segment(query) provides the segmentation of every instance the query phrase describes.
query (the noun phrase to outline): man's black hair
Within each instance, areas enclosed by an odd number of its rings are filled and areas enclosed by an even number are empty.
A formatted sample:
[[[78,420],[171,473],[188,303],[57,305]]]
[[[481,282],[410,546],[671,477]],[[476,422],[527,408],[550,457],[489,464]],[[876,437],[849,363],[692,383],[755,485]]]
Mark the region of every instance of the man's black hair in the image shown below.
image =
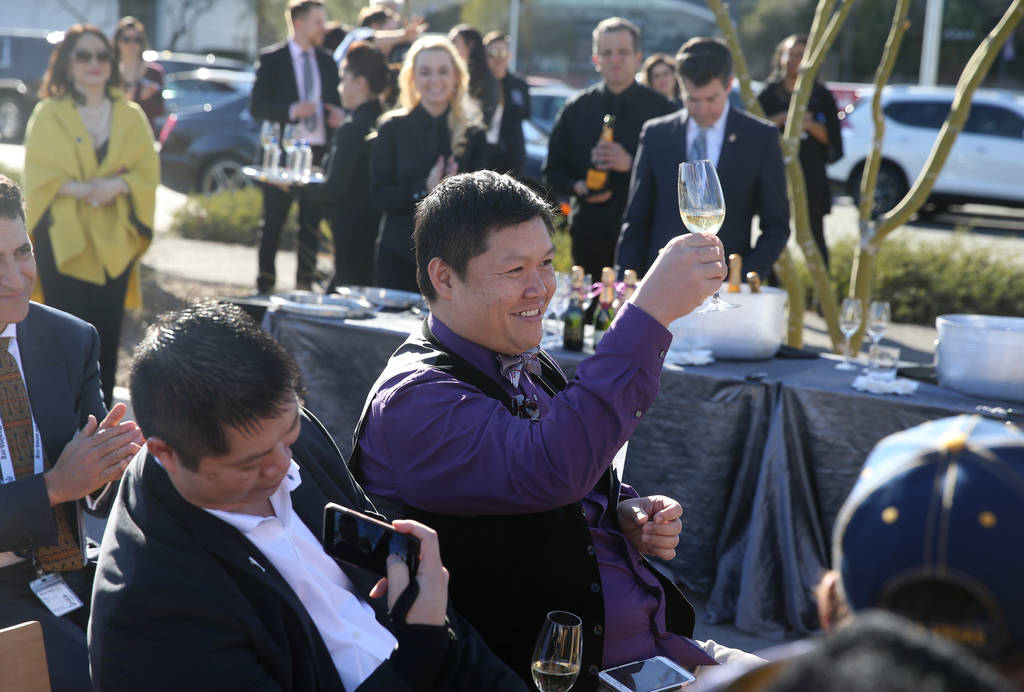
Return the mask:
[[[733,73],[733,61],[728,46],[719,38],[698,37],[689,40],[681,46],[676,57],[678,73],[680,77],[690,82],[697,87],[703,87],[716,78],[720,79],[723,86],[727,86]]]
[[[229,453],[225,430],[229,426],[249,434],[257,431],[261,421],[283,414],[300,393],[300,375],[292,357],[236,305],[204,301],[181,311],[164,313],[149,328],[135,351],[130,378],[131,399],[136,420],[146,437],[158,437],[175,450],[186,468],[196,471],[201,458]]]
[[[514,226],[539,218],[543,221],[549,233],[553,232],[550,206],[531,189],[510,176],[487,170],[447,177],[421,201],[416,210],[413,238],[415,245],[418,287],[426,299],[432,302],[436,295],[428,273],[428,264],[436,256],[448,265],[460,279],[464,279],[470,259],[487,252],[489,235],[495,231]]]
[[[24,201],[19,187],[17,183],[8,177],[0,174],[0,217],[11,219],[19,219],[24,223],[26,219],[24,207]]]

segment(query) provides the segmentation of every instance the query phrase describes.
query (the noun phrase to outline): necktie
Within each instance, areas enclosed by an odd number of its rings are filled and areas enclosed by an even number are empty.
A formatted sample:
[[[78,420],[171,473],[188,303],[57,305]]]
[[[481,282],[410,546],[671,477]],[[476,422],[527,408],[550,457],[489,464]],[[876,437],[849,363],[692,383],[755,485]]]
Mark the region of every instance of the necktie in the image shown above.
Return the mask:
[[[708,158],[707,153],[707,128],[698,128],[698,133],[694,140],[691,150],[690,161],[696,161],[703,160]]]
[[[519,379],[524,368],[531,375],[541,375],[541,365],[538,354],[538,348],[520,354],[509,355],[498,353],[497,357],[499,364],[499,374],[509,380],[513,387],[518,387]]]
[[[34,437],[31,411],[27,393],[18,364],[8,349],[10,337],[1,337],[0,342],[0,416],[16,478],[32,475],[35,471]],[[36,548],[35,553],[43,570],[48,572],[81,569],[83,565],[80,546],[76,539],[68,513],[71,508],[63,503],[54,508],[58,539],[57,545]]]
[[[308,50],[303,53],[303,100],[308,102],[313,100],[314,86],[313,82],[314,78],[312,68],[311,55]],[[315,129],[317,120],[315,116],[309,116],[302,120],[304,127],[310,132]]]

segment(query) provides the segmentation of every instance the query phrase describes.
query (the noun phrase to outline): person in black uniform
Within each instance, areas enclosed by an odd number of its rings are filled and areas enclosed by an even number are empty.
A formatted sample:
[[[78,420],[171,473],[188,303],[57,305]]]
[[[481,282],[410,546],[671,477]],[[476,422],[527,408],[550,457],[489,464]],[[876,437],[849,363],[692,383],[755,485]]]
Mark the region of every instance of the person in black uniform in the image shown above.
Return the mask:
[[[548,156],[543,168],[545,184],[551,186],[554,194],[573,195],[569,224],[573,262],[581,266],[596,279],[604,266],[612,266],[623,212],[626,207],[630,174],[641,128],[647,120],[674,112],[676,107],[661,95],[634,81],[643,56],[639,48],[639,29],[625,18],[611,17],[599,23],[593,33],[593,62],[603,81],[571,97],[558,115],[549,140]],[[600,191],[589,191],[585,181],[587,170],[592,166],[609,172],[607,185]],[[614,142],[598,142],[605,114],[615,115]]]
[[[468,24],[460,24],[450,29],[449,38],[466,64],[469,77],[469,94],[477,103],[485,127],[489,128],[501,98],[501,86],[489,69],[482,35],[476,28]]]
[[[337,67],[330,55],[320,49],[326,29],[326,10],[321,0],[290,0],[286,14],[290,35],[286,42],[276,44],[260,53],[249,109],[254,119],[296,124],[297,137],[304,139],[311,145],[315,162],[323,157],[332,130],[341,124],[343,113],[340,108]],[[281,231],[293,199],[293,191],[264,184],[262,229],[260,242],[257,287],[263,293],[272,291],[276,282],[275,259]],[[299,188],[299,243],[296,288],[309,291],[315,275],[318,227],[322,216],[322,207],[315,203],[315,193]]]
[[[799,154],[806,185],[811,231],[827,267],[830,260],[824,234],[823,217],[831,210],[831,194],[825,166],[843,157],[843,147],[836,103],[830,91],[821,82],[814,82],[803,125]],[[757,97],[768,118],[782,130],[785,125],[791,97],[796,82],[806,43],[806,36],[790,35],[777,46],[773,59],[773,69],[768,83]]]
[[[522,122],[530,117],[531,104],[527,82],[519,75],[508,70],[510,53],[508,36],[499,31],[491,31],[484,38],[488,68],[501,85],[500,104],[501,114],[492,118],[488,140],[494,132],[497,140],[490,148],[488,168],[500,172],[521,176],[526,156]],[[496,124],[494,119],[500,117],[500,122]]]
[[[390,71],[382,52],[369,42],[358,41],[350,47],[341,65],[341,102],[347,113],[345,121],[335,134],[328,160],[328,180],[320,188],[324,202],[330,205],[329,217],[334,243],[335,273],[328,287],[328,294],[338,285],[371,285],[373,281],[373,253],[380,217],[380,211],[369,202],[370,141],[368,137],[382,111],[380,95],[388,89],[391,79]]]
[[[432,36],[419,38],[409,50],[399,75],[399,108],[383,115],[371,154],[370,192],[373,203],[383,212],[376,244],[374,283],[379,286],[418,292],[412,234],[414,225],[413,214],[417,202],[446,176],[485,168],[487,145],[479,114],[468,95],[468,74],[464,63],[449,39]]]

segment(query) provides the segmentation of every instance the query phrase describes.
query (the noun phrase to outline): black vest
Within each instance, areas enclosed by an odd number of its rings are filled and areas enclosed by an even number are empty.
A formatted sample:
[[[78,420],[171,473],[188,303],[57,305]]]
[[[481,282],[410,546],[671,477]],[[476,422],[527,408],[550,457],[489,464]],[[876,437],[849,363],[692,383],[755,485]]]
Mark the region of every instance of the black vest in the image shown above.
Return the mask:
[[[579,501],[550,511],[511,515],[457,516],[437,514],[406,505],[398,505],[371,495],[376,507],[390,518],[413,518],[435,529],[439,535],[442,559],[450,573],[449,592],[455,609],[473,624],[495,654],[533,686],[530,669],[533,647],[549,610],[566,610],[583,619],[583,644],[581,673],[572,690],[598,690],[597,671],[603,668],[604,603],[598,565],[583,507]],[[421,363],[480,389],[486,395],[504,403],[512,415],[527,417],[527,413],[495,380],[443,346],[431,332],[425,319],[421,334],[412,334],[394,354],[368,397],[354,434],[350,468],[361,481],[359,445],[370,405],[382,382]],[[674,585],[654,570],[666,591],[669,605],[666,624],[671,631],[691,636],[694,622],[693,609]],[[566,379],[548,355],[540,351],[542,374],[531,378],[553,396],[565,388]],[[609,511],[615,511],[621,483],[610,466],[596,487],[608,497]]]

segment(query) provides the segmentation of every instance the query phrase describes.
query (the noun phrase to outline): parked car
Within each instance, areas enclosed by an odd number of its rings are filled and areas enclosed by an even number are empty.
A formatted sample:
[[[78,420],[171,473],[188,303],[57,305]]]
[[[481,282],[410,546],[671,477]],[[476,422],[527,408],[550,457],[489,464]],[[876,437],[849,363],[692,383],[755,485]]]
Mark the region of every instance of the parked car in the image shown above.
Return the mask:
[[[0,141],[17,142],[22,141],[28,118],[37,101],[37,93],[55,45],[63,39],[63,31],[4,29],[0,31]]]
[[[954,203],[979,202],[1012,206],[1024,206],[1024,188],[1019,183],[1024,166],[1024,96],[1014,92],[978,89],[973,98],[970,114],[935,182],[929,201],[940,209]],[[898,87],[885,87],[882,93],[885,132],[876,195],[875,211],[880,213],[889,210],[901,200],[924,167],[940,129],[949,113],[954,94],[952,87]],[[874,130],[871,114],[872,89],[867,88],[842,121],[844,157],[828,167],[829,179],[844,187],[855,200],[859,200],[859,185],[865,161],[872,144]]]
[[[201,54],[165,51],[148,50],[143,53],[143,60],[158,63],[164,70],[166,76],[179,72],[195,70],[202,67],[245,72],[254,72],[253,64],[240,60],[218,56],[212,53]]]
[[[172,113],[167,119],[160,133],[161,180],[164,185],[183,193],[197,192],[211,194],[223,189],[238,188],[249,184],[249,180],[242,172],[243,167],[258,161],[259,149],[259,123],[252,118],[248,109],[249,93],[240,93],[226,99],[215,105],[208,104]]]
[[[531,115],[530,119],[545,137],[549,135],[553,127],[555,119],[567,99],[579,90],[560,84],[546,84],[544,85],[531,85],[529,89],[531,105]]]

